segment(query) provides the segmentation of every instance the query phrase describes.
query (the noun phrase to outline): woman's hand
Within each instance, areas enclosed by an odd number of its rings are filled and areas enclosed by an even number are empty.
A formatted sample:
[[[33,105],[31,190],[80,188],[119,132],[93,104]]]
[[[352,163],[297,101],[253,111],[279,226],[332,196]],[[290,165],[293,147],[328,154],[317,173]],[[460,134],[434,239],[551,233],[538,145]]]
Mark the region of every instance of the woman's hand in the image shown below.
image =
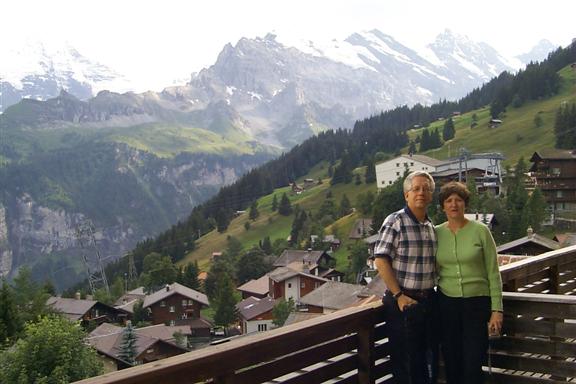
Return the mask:
[[[503,312],[493,311],[490,318],[488,325],[489,335],[493,336],[494,335],[501,335],[503,320]]]

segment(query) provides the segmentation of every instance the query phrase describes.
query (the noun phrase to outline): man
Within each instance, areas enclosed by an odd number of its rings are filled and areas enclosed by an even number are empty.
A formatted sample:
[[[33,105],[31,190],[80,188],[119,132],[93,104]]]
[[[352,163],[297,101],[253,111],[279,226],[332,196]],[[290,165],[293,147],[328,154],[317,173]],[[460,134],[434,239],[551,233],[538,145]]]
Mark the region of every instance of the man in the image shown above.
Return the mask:
[[[381,226],[379,239],[375,249],[375,263],[379,273],[387,288],[383,301],[389,333],[391,361],[393,374],[398,384],[424,384],[435,383],[437,366],[437,344],[434,339],[433,324],[436,316],[434,303],[435,297],[435,262],[436,240],[433,224],[428,217],[426,211],[431,201],[435,185],[433,178],[427,172],[417,171],[408,175],[404,181],[403,188],[406,206],[402,209],[389,215]]]

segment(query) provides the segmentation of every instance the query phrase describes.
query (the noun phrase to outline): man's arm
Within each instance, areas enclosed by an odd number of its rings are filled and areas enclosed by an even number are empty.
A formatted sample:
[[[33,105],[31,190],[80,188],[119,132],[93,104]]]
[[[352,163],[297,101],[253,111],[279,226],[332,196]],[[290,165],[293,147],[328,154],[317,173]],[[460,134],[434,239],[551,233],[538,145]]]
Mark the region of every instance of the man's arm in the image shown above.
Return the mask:
[[[396,278],[389,259],[386,257],[376,257],[375,262],[379,275],[385,283],[388,290],[395,294],[401,291],[400,286]],[[402,312],[406,306],[417,303],[418,302],[406,295],[402,294],[396,300],[399,308]]]

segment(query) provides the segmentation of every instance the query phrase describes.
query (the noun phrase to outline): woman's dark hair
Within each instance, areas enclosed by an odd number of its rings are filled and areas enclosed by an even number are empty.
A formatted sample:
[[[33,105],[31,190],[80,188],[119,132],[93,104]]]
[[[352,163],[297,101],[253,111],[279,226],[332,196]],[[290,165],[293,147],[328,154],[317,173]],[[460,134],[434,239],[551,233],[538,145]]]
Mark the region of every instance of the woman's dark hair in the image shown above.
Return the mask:
[[[466,185],[460,182],[454,182],[454,181],[443,185],[440,190],[439,197],[440,206],[442,207],[445,200],[453,194],[457,194],[461,198],[464,200],[466,206],[468,206],[470,195],[471,194]]]

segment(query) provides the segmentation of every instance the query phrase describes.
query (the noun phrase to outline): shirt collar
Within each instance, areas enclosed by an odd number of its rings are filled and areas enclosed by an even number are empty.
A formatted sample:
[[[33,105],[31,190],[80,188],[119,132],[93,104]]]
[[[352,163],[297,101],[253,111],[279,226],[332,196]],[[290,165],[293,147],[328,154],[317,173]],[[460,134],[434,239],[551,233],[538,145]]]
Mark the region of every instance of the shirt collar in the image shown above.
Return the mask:
[[[416,217],[407,205],[405,205],[404,210],[404,211],[411,219],[417,223],[421,224],[421,223]],[[425,218],[423,224],[427,224],[432,222],[431,221],[426,212]]]

